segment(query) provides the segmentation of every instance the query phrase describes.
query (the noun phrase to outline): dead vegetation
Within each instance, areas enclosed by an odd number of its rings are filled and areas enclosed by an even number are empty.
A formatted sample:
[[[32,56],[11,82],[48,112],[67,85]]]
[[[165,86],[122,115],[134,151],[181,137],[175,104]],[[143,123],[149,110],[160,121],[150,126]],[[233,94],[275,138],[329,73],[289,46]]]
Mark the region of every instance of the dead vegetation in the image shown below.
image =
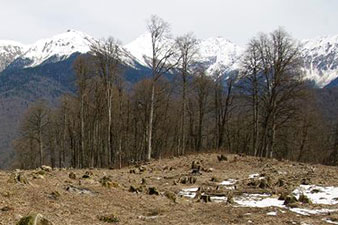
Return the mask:
[[[328,215],[305,216],[296,214],[289,211],[271,207],[267,208],[258,208],[238,207],[232,198],[244,194],[268,194],[283,200],[285,205],[289,207],[297,207],[306,205],[307,208],[316,208],[305,195],[300,195],[298,199],[291,194],[292,190],[301,184],[313,184],[327,186],[337,186],[338,177],[337,168],[318,165],[313,165],[268,159],[261,159],[248,156],[230,155],[224,155],[228,160],[221,160],[218,154],[200,154],[156,161],[144,165],[116,170],[93,169],[87,170],[41,169],[25,171],[0,172],[0,225],[15,224],[32,215],[40,215],[55,225],[74,224],[104,224],[108,223],[123,224],[246,224],[250,223],[255,224],[300,224],[304,222],[311,224],[326,224],[323,219],[330,218],[337,218],[338,214],[333,212]],[[195,198],[186,198],[178,195],[183,188],[198,188]],[[231,179],[236,181],[232,189],[219,183]],[[216,202],[212,199],[216,196],[228,198],[225,202]],[[266,216],[271,211],[277,212],[278,216]]]

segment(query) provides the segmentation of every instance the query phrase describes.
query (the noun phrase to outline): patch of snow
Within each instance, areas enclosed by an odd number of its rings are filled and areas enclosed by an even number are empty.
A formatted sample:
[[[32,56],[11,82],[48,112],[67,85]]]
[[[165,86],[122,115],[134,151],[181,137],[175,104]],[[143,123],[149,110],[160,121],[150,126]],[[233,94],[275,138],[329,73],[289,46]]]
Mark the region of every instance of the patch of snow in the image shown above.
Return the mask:
[[[325,187],[313,185],[300,185],[297,189],[293,191],[293,194],[298,198],[300,195],[302,193],[308,197],[312,202],[314,204],[334,205],[338,203],[338,187],[328,186],[330,187]]]
[[[265,215],[273,216],[277,216],[277,212],[273,211],[271,212],[269,212]]]
[[[198,190],[198,188],[185,188],[187,189],[183,189],[177,194],[180,196],[190,198],[195,198],[196,194],[196,193]]]
[[[284,201],[280,200],[276,199],[278,198],[267,197],[270,195],[266,194],[244,194],[244,195],[234,198],[234,202],[235,202],[241,206],[248,207],[256,207],[260,208],[269,207],[280,207],[284,208]]]
[[[304,222],[299,223],[302,225],[312,225],[312,224]]]
[[[328,213],[337,211],[337,209],[313,209],[297,208],[290,208],[289,210],[292,212],[302,215],[308,216],[313,215],[327,214]]]
[[[327,218],[323,218],[322,220],[330,224],[338,224],[338,222],[334,221],[330,220],[332,219]]]
[[[218,184],[220,185],[227,186],[231,186],[237,183],[237,180],[233,179],[230,179],[223,181],[220,183]]]
[[[212,202],[226,202],[227,201],[227,197],[223,196],[211,196],[210,199]]]
[[[248,177],[249,179],[253,179],[258,177],[261,175],[257,173],[254,174],[250,174]]]

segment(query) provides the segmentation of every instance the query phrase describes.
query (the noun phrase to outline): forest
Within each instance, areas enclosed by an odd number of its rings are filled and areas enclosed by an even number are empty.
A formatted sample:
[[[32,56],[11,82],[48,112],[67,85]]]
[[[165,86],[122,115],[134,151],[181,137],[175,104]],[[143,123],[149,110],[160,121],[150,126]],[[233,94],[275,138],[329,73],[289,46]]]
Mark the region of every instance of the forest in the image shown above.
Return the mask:
[[[52,106],[42,99],[32,104],[25,113],[21,122],[19,135],[13,143],[17,158],[11,165],[16,168],[28,169],[46,165],[57,167],[87,168],[91,167],[104,168],[120,168],[126,165],[167,157],[204,152],[220,152],[253,155],[254,156],[336,165],[338,161],[338,140],[337,99],[338,93],[337,89],[318,89],[310,82],[303,79],[302,60],[299,43],[281,28],[267,34],[261,33],[251,39],[240,62],[240,69],[237,73],[225,74],[220,70],[209,74],[204,65],[195,61],[198,50],[198,39],[190,33],[176,38],[174,43],[165,42],[167,36],[171,33],[169,24],[156,16],[152,16],[147,24],[148,31],[151,35],[152,57],[146,60],[152,74],[146,74],[147,78],[135,83],[127,82],[124,78],[124,69],[119,42],[112,38],[92,44],[90,54],[78,56],[73,66],[76,76],[76,93],[67,93],[60,98],[57,106]]]

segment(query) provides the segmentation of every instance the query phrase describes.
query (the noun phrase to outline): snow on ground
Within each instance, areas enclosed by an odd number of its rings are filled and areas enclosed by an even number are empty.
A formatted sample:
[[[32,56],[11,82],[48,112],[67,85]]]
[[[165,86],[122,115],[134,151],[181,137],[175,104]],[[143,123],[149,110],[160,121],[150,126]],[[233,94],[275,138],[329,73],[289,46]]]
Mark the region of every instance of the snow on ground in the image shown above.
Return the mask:
[[[336,221],[332,221],[332,220],[328,218],[326,218],[322,219],[322,220],[330,224],[338,224],[338,222]]]
[[[249,179],[253,179],[258,177],[261,175],[257,173],[254,174],[250,174],[248,177]]]
[[[302,215],[308,216],[313,215],[318,215],[325,214],[338,211],[338,209],[324,209],[326,208],[318,209],[294,208],[289,208],[284,205],[284,201],[272,196],[269,194],[249,194],[245,193],[240,196],[234,197],[234,202],[240,207],[255,207],[260,208],[273,207],[284,208],[288,209],[292,212]],[[338,203],[338,187],[324,187],[313,185],[301,185],[292,192],[298,199],[301,193],[302,193],[308,197],[312,202],[314,204],[333,205]],[[197,187],[182,189],[179,193],[180,196],[190,198],[194,198],[198,189]],[[232,187],[238,181],[233,179],[228,179],[218,184],[228,187]],[[210,196],[212,202],[227,202],[227,197],[223,196]],[[277,212],[270,212],[266,215],[274,216],[277,215]],[[248,177],[252,178],[256,178],[260,175],[256,174],[253,174]],[[338,224],[338,223],[331,221],[335,224]]]
[[[259,208],[272,207],[286,207],[282,204],[285,202],[277,199],[278,198],[269,197],[269,195],[265,194],[242,194],[244,195],[234,198],[234,202],[243,207],[255,207]]]
[[[308,197],[312,202],[314,204],[333,205],[338,203],[338,187],[328,186],[330,187],[325,187],[313,185],[301,185],[292,193],[298,198],[301,193],[302,193]]]
[[[197,192],[199,188],[195,188],[195,187],[193,188],[189,188],[183,189],[177,194],[180,196],[186,197],[189,198],[194,198],[196,196],[196,192]]]
[[[231,186],[236,184],[237,182],[237,180],[233,179],[229,179],[224,181],[223,180],[220,184],[219,182],[219,185],[227,186]]]
[[[265,215],[273,216],[277,216],[277,212],[273,211],[271,212],[269,212]]]
[[[293,212],[298,214],[307,216],[311,215],[315,215],[326,214],[331,212],[335,212],[338,210],[336,209],[313,209],[297,208],[290,208],[289,210]]]
[[[210,197],[211,201],[214,202],[226,202],[227,201],[227,197],[223,196],[214,196]]]

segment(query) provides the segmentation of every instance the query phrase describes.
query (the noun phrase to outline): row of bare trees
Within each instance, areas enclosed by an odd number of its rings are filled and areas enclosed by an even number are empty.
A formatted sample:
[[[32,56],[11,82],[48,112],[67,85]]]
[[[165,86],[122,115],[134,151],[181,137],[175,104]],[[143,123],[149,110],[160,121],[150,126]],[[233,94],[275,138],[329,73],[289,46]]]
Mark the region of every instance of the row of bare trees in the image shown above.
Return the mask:
[[[20,135],[14,143],[17,155],[16,167],[33,168],[47,163],[54,167],[72,167],[76,168],[95,167],[119,167],[130,163],[173,155],[177,156],[192,152],[211,150],[250,154],[256,156],[285,158],[308,161],[321,151],[325,154],[315,159],[322,160],[338,145],[331,143],[334,138],[324,135],[327,129],[313,99],[314,92],[303,83],[301,67],[302,59],[297,43],[283,30],[279,29],[269,34],[261,34],[251,40],[243,57],[240,72],[225,76],[219,71],[211,73],[195,61],[198,51],[198,40],[190,33],[171,42],[169,25],[158,17],[152,16],[147,25],[151,38],[152,56],[145,59],[151,71],[150,77],[132,85],[124,80],[124,65],[121,59],[123,52],[118,42],[111,38],[94,44],[91,48],[91,54],[79,56],[74,65],[77,78],[77,93],[63,95],[57,108],[49,107],[46,102],[40,101],[31,106],[26,113],[20,129]],[[174,77],[168,80],[167,76]]]

